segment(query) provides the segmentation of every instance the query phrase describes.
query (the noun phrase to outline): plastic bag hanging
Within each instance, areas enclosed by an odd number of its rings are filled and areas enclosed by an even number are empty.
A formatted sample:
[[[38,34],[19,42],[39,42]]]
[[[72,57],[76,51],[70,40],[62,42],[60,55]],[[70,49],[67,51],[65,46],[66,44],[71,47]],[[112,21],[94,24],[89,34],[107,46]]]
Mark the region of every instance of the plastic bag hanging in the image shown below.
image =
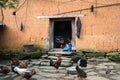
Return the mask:
[[[81,28],[82,26],[81,21],[79,17],[78,16],[76,24],[77,28],[77,34],[76,34],[79,39],[80,37]]]
[[[20,27],[20,31],[23,31],[23,23],[21,21]]]

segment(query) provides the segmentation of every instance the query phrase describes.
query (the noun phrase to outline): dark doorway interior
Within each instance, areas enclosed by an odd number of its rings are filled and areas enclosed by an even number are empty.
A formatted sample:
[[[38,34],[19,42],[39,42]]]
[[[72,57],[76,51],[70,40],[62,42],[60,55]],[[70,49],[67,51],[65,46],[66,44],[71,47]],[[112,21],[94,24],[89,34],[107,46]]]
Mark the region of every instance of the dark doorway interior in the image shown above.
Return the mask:
[[[65,45],[68,39],[71,40],[72,38],[72,30],[71,21],[54,21],[54,48],[63,48]]]

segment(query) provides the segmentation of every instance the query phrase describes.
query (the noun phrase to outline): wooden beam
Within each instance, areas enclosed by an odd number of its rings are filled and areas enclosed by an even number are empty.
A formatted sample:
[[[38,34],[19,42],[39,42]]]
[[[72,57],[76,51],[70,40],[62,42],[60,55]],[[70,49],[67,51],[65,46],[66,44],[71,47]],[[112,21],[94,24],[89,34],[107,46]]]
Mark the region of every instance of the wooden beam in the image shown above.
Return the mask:
[[[88,16],[85,14],[61,14],[63,15],[59,15],[47,16],[37,16],[38,19],[42,19],[55,18],[70,18],[79,17]]]

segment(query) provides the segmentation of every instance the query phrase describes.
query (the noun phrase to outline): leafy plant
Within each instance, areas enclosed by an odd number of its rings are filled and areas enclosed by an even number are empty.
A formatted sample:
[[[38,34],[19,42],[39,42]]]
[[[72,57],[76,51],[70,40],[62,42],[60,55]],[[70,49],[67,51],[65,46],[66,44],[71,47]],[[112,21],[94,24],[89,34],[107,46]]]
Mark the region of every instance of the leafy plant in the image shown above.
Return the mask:
[[[119,56],[119,52],[110,52],[106,54],[108,58],[109,57],[114,57]]]
[[[120,62],[120,53],[118,52],[110,52],[105,55],[109,58],[109,60],[116,62]]]
[[[2,21],[3,24],[4,18],[3,8],[6,9],[7,7],[15,9],[17,8],[19,4],[19,0],[0,0],[0,6],[2,18],[1,22]]]
[[[0,7],[4,8],[9,7],[10,8],[14,8],[14,9],[18,7],[19,1],[20,0],[0,0]]]

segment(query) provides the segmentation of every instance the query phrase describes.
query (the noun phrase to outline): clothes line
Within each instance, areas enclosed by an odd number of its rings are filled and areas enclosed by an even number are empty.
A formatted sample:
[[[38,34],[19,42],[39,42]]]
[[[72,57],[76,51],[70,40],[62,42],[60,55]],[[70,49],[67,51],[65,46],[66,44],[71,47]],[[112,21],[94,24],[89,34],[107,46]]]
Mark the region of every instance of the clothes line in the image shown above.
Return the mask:
[[[42,19],[53,18],[70,18],[79,17],[83,17],[88,15],[86,14],[61,14],[63,15],[58,15],[46,16],[37,16],[38,19]]]

